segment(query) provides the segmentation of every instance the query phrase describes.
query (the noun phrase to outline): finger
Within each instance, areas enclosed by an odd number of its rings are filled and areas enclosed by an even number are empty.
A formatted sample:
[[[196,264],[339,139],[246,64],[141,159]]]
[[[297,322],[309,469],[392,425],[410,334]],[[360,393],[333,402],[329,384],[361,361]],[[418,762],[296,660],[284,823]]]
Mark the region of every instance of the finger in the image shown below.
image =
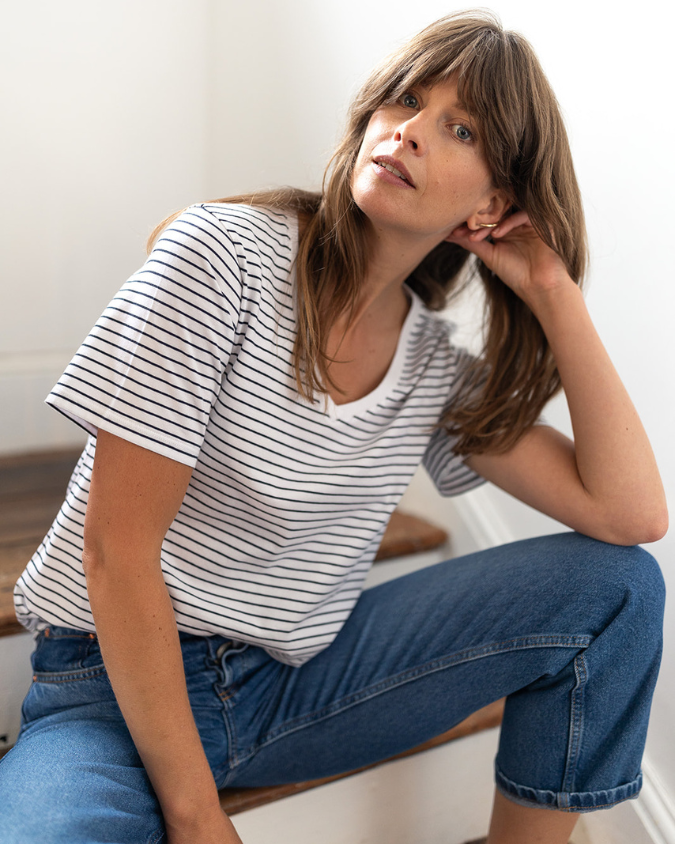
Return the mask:
[[[472,242],[480,242],[486,239],[492,235],[495,230],[491,228],[486,227],[482,227],[471,231],[469,237]]]
[[[471,242],[479,242],[489,237],[493,229],[486,228],[482,228],[475,230],[469,228],[466,223],[453,230],[446,240],[457,243],[461,245],[465,245]]]
[[[454,237],[461,237],[469,233],[468,227],[465,222],[452,230],[450,234],[447,239]]]
[[[519,211],[514,214],[510,215],[499,223],[499,224],[492,232],[493,237],[502,237],[520,226],[532,226],[526,211]]]
[[[481,260],[489,265],[494,255],[495,245],[487,239],[473,240],[470,235],[456,238],[452,235],[447,238],[450,242],[456,243],[475,255]]]

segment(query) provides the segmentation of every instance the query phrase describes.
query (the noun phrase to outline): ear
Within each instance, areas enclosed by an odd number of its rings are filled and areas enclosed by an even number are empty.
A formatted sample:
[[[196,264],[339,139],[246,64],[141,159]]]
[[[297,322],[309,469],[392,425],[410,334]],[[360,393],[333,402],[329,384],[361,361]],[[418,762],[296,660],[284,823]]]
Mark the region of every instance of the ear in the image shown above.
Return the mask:
[[[481,228],[499,223],[506,213],[511,207],[512,203],[504,190],[497,188],[489,195],[488,200],[479,210],[469,216],[466,222],[467,227],[471,230],[477,230]]]

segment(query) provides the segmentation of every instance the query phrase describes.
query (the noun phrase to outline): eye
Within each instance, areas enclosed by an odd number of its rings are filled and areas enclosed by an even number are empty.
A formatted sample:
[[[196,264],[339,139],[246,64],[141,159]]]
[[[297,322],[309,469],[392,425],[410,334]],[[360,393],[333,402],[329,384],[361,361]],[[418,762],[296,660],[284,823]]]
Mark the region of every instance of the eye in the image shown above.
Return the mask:
[[[419,103],[417,99],[412,93],[406,93],[401,96],[400,100],[401,104],[407,108],[419,108]]]
[[[467,127],[462,124],[453,124],[451,128],[454,133],[459,140],[464,141],[468,141],[472,139],[473,135],[471,131]]]

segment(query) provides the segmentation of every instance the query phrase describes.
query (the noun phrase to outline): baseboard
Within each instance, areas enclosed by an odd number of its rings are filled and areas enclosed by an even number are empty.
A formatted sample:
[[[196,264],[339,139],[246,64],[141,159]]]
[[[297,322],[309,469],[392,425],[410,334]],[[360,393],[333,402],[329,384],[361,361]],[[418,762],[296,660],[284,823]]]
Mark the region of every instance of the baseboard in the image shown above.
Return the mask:
[[[649,758],[646,754],[642,762],[643,775],[643,786],[639,799],[623,802],[621,824],[625,830],[631,829],[629,844],[675,844],[675,801],[659,777]],[[483,486],[466,495],[454,499],[455,509],[479,551],[516,540],[516,538],[492,500],[489,486]],[[612,818],[612,812],[598,812],[583,816],[584,837],[588,844],[623,844],[618,838],[621,834]]]
[[[454,499],[453,503],[467,530],[473,539],[478,550],[482,550],[514,541],[515,537],[493,502],[488,487],[484,485],[467,494]]]
[[[645,830],[655,844],[675,844],[675,803],[672,796],[661,780],[651,763],[647,755],[643,760],[643,788],[637,801],[631,801],[634,810]]]

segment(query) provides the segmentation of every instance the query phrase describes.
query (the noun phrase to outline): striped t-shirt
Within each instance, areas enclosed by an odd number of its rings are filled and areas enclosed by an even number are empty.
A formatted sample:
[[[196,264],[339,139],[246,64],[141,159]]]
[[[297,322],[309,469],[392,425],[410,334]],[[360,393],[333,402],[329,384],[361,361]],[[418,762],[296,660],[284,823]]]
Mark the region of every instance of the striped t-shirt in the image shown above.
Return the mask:
[[[48,534],[14,588],[17,617],[31,631],[52,624],[95,632],[82,565],[83,527],[98,428],[194,468],[184,501],[162,544],[161,565],[179,629],[197,635],[220,635],[261,646],[282,662],[298,666],[330,644],[353,609],[391,513],[422,459],[441,493],[448,495],[464,492],[482,482],[453,451],[453,442],[435,425],[452,397],[468,355],[452,346],[448,324],[428,310],[414,293],[391,366],[380,385],[361,399],[340,406],[321,396],[311,405],[297,395],[292,357],[296,329],[293,262],[297,251],[297,222],[295,215],[244,206],[215,204],[191,206],[164,231],[143,267],[122,287],[88,336],[48,398],[48,403],[86,428],[91,435],[70,482],[67,497]]]

